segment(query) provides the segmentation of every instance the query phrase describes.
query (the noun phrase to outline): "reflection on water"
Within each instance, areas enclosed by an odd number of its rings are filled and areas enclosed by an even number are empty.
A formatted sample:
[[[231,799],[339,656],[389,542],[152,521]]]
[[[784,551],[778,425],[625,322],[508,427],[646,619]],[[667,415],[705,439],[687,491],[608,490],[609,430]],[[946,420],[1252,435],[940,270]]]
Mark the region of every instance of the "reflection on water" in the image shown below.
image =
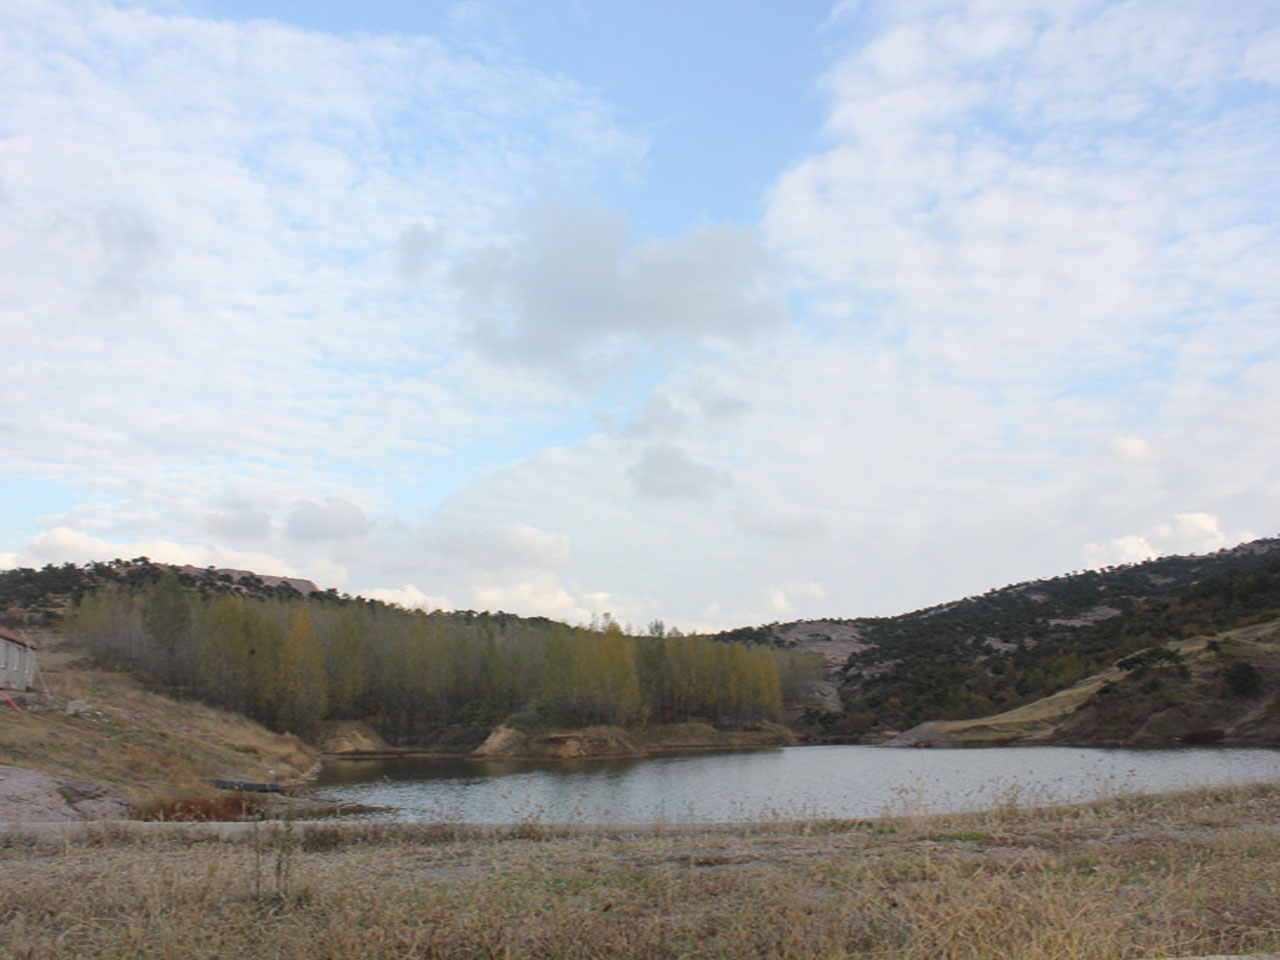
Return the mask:
[[[317,793],[343,801],[395,808],[382,816],[391,819],[465,822],[626,823],[739,821],[813,817],[873,817],[887,814],[984,808],[1012,801],[1024,804],[1064,802],[1135,792],[1280,778],[1280,751],[1253,749],[1104,750],[1051,747],[910,750],[841,745],[568,762],[439,760],[336,761],[326,764]]]

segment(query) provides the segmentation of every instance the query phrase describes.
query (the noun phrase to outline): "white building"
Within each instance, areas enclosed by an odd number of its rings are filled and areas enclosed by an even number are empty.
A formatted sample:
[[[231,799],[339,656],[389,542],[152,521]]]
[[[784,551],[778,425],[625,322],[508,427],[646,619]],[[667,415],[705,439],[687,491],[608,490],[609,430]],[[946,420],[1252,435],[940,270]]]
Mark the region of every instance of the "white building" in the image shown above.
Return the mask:
[[[0,688],[7,689],[25,690],[33,686],[34,682],[36,644],[7,629],[0,627]]]

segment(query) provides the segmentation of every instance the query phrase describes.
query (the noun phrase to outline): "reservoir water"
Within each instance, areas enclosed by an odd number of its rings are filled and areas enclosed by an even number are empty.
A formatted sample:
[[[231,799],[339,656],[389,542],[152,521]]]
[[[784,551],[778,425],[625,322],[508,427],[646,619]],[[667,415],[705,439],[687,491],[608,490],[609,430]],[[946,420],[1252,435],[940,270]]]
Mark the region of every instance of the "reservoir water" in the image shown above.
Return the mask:
[[[635,759],[550,762],[445,760],[340,761],[327,763],[316,792],[341,801],[390,808],[372,817],[407,821],[582,823],[734,822],[817,817],[865,818],[894,814],[982,809],[1013,801],[1021,805],[1045,805],[1133,793],[1280,779],[1280,751],[1251,748],[1194,748],[1139,750],[1032,747],[920,750],[843,745],[781,748],[725,753],[693,753]]]

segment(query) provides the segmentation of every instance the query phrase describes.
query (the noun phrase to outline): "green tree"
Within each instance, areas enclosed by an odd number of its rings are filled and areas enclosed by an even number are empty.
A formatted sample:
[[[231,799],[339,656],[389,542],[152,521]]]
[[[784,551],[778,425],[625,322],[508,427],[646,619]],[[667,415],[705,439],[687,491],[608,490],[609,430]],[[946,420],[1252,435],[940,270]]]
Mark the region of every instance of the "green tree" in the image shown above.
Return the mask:
[[[298,609],[290,620],[278,657],[278,721],[281,728],[305,736],[326,715],[324,661],[312,618],[305,609]]]
[[[1264,676],[1255,665],[1247,661],[1235,661],[1223,672],[1223,677],[1228,690],[1232,696],[1247,698],[1256,697],[1262,693],[1265,685]]]
[[[192,620],[191,604],[186,592],[174,571],[166,570],[149,592],[142,608],[142,625],[152,644],[153,656],[149,667],[167,682],[173,684],[179,683],[183,677],[185,664],[181,662],[185,654]]]

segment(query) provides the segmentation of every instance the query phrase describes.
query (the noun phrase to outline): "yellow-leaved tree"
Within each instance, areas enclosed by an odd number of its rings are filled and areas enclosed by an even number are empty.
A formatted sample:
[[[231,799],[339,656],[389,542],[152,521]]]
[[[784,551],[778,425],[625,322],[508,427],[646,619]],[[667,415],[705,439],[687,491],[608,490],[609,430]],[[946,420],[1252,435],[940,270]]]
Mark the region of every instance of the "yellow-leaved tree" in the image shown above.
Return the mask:
[[[317,638],[314,622],[305,608],[300,608],[292,616],[279,653],[277,677],[277,698],[278,721],[281,728],[303,736],[308,734],[326,714],[326,687],[323,652]]]

